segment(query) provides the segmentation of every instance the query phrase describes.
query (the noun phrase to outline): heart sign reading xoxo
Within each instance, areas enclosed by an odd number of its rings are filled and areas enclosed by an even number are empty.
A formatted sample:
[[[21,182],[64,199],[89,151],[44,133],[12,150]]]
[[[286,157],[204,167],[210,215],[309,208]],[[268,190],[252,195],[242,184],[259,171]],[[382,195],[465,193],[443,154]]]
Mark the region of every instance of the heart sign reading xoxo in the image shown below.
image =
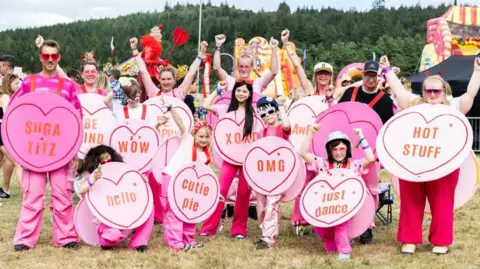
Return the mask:
[[[300,207],[301,213],[307,222],[314,226],[328,228],[345,222],[350,219],[361,209],[366,197],[366,187],[362,178],[349,170],[345,169],[334,169],[331,174],[322,173],[312,180],[305,188],[300,199]]]
[[[81,115],[72,104],[62,97],[56,94],[47,92],[33,92],[20,97],[13,102],[8,108],[4,117],[1,132],[5,148],[11,157],[22,166],[30,170],[37,172],[45,172],[55,170],[67,164],[74,158],[78,151],[82,142],[83,137]]]
[[[270,136],[258,140],[251,145],[246,155],[243,165],[243,169],[245,177],[250,187],[257,192],[266,195],[276,195],[281,194],[290,188],[297,176],[299,167],[300,167],[295,150],[288,141],[278,137]]]
[[[147,121],[139,120],[128,120],[116,126],[115,128],[111,133],[108,139],[108,144],[116,150],[122,155],[124,161],[143,173],[149,171],[151,168],[151,162],[154,155],[162,140],[157,130],[150,126]]]
[[[106,225],[118,229],[132,229],[141,226],[149,217],[153,209],[153,201],[151,189],[140,173],[128,164],[124,163],[112,162],[102,166],[103,177],[94,184],[86,194],[85,198],[92,213],[96,218]]]
[[[437,105],[423,104],[403,110],[390,119],[382,128],[377,139],[377,150],[380,161],[389,172],[402,179],[411,181],[420,182],[435,180],[447,175],[460,167],[468,156],[473,142],[472,128],[467,118],[457,110],[445,105]]]
[[[89,150],[94,147],[105,143],[108,136],[115,127],[116,125],[116,120],[111,110],[104,104],[104,96],[93,93],[86,93],[78,96],[82,107],[83,117],[83,127],[84,133],[83,138],[83,142],[78,153],[79,158],[83,159]]]
[[[330,133],[336,131],[340,131],[344,133],[349,137],[351,142],[353,159],[360,159],[364,157],[361,147],[357,149],[355,147],[359,141],[353,131],[354,128],[361,128],[365,138],[368,142],[374,153],[376,153],[376,143],[377,136],[382,126],[382,121],[376,112],[366,105],[358,102],[345,102],[336,105],[323,112],[317,119],[316,123],[321,125],[320,131],[316,132],[312,141],[312,145],[313,153],[317,156],[326,156],[325,140]]]
[[[214,148],[223,160],[235,165],[242,165],[249,147],[258,137],[259,133],[264,127],[263,121],[256,115],[254,114],[252,132],[251,136],[248,136],[243,139],[243,130],[245,122],[245,117],[238,112],[233,111],[224,115],[217,123],[213,132]]]
[[[191,112],[187,105],[183,101],[171,96],[159,96],[152,98],[148,99],[144,104],[148,105],[149,112],[153,117],[158,118],[163,116],[168,118],[168,122],[159,127],[159,131],[162,138],[165,139],[176,135],[179,136],[181,135],[180,131],[167,107],[164,107],[162,97],[167,104],[171,104],[181,119],[184,126],[187,132],[189,132],[193,126],[194,120]]]
[[[171,178],[168,188],[168,200],[170,207],[176,216],[181,220],[188,223],[200,223],[212,215],[216,208],[220,198],[220,185],[214,173],[211,168],[200,162],[191,162],[182,169],[180,169],[176,175]]]
[[[232,91],[228,91],[226,92],[222,92],[222,98],[219,98],[219,97],[214,100],[214,104],[217,105],[224,105],[228,106],[229,105],[231,101]],[[215,127],[217,123],[219,118],[218,117],[215,113],[209,112],[207,118],[207,122],[213,127]],[[262,97],[260,94],[253,92],[252,97],[252,105],[255,109],[257,101]]]
[[[299,150],[304,139],[307,135],[308,130],[311,125],[314,124],[318,116],[324,111],[328,109],[328,106],[325,101],[325,97],[316,95],[303,98],[292,105],[287,114],[292,127],[292,131],[289,137],[290,142],[292,143],[295,149]]]

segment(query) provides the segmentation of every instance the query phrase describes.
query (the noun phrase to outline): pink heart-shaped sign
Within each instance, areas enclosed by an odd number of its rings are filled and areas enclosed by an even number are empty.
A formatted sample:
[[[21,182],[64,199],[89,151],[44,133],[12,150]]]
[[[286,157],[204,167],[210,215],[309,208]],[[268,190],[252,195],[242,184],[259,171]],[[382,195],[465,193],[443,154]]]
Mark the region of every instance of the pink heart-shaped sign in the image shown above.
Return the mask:
[[[190,132],[194,122],[192,114],[190,110],[186,104],[182,101],[174,97],[168,96],[161,97],[156,97],[148,99],[144,104],[148,105],[149,112],[151,116],[156,118],[163,117],[167,117],[168,119],[167,123],[159,127],[159,132],[162,138],[165,139],[174,136],[181,136],[180,131],[173,118],[171,114],[166,107],[162,104],[164,99],[167,104],[171,104],[181,119],[184,126],[187,130],[187,132]]]
[[[431,105],[425,104],[407,109],[402,111],[389,120],[381,130],[377,143],[379,142],[378,155],[383,165],[388,171],[402,179],[414,181],[428,181],[437,179],[447,175],[459,167],[465,160],[470,152],[473,141],[472,129],[467,118],[457,110],[445,105]]]
[[[132,229],[140,226],[148,219],[153,209],[153,202],[151,189],[140,173],[132,167],[124,163],[112,162],[102,166],[103,177],[94,184],[87,193],[85,198],[92,213],[104,224],[111,227],[121,229]]]
[[[245,158],[249,145],[256,141],[260,131],[264,128],[263,121],[255,115],[253,119],[252,135],[243,139],[243,131],[245,120],[244,115],[239,115],[242,113],[233,111],[228,113],[218,121],[213,133],[214,148],[223,160],[235,165],[241,165]]]
[[[2,137],[7,151],[17,163],[30,170],[38,172],[45,172],[55,170],[65,165],[71,161],[77,153],[82,142],[83,135],[81,118],[79,113],[72,104],[59,95],[47,92],[34,92],[23,96],[14,101],[9,107],[3,120],[2,129]]]
[[[282,202],[285,203],[292,201],[300,195],[305,185],[306,181],[306,168],[305,163],[302,158],[298,154],[297,157],[297,161],[299,165],[297,176],[291,187],[286,190],[282,195]]]
[[[312,142],[312,147],[313,153],[317,156],[326,156],[327,154],[325,144],[326,139],[329,134],[335,131],[340,131],[346,134],[350,139],[352,150],[352,155],[353,159],[360,159],[364,157],[363,149],[359,148],[355,148],[358,143],[358,139],[353,130],[355,128],[361,128],[365,138],[374,152],[376,154],[376,140],[382,124],[381,119],[375,111],[366,105],[356,102],[344,102],[336,105],[325,111],[317,118],[316,123],[321,125],[320,131],[316,132]]]
[[[151,161],[161,142],[160,136],[156,130],[150,126],[149,126],[147,121],[137,120],[127,120],[116,127],[111,133],[107,143],[121,154],[125,162],[131,165],[136,169],[143,173],[148,172],[151,168]]]
[[[297,161],[297,154],[289,142],[279,137],[270,136],[261,139],[252,144],[245,157],[243,168],[246,180],[253,190],[262,194],[269,195],[276,195],[281,194],[291,187],[297,176],[299,165]]]
[[[228,91],[226,92],[222,92],[222,98],[216,98],[214,102],[215,105],[224,105],[228,107],[231,101],[232,91]],[[219,118],[215,113],[209,112],[207,118],[207,122],[213,127],[215,127],[217,122]],[[254,92],[252,95],[252,105],[255,109],[257,101],[262,97],[260,94]]]
[[[345,222],[352,218],[361,208],[365,200],[366,194],[366,187],[361,177],[346,169],[335,169],[331,175],[323,173],[320,174],[308,184],[304,190],[300,199],[300,207],[301,213],[307,222],[314,226],[321,227],[331,227]]]
[[[318,96],[311,96],[303,98],[292,105],[288,112],[288,117],[292,127],[291,133],[289,137],[289,140],[298,151],[307,135],[309,127],[314,124],[318,116],[324,111],[328,109],[328,106],[325,102],[325,97],[316,95]]]
[[[181,220],[188,223],[198,223],[203,221],[209,217],[215,210],[220,198],[220,188],[219,183],[213,171],[207,166],[199,162],[188,163],[183,169],[180,169],[176,175],[171,178],[168,187],[168,199],[170,207],[176,216]]]
[[[163,184],[163,171],[172,158],[175,154],[181,143],[181,138],[177,136],[173,136],[165,140],[158,148],[152,160],[152,171],[155,178],[159,184]]]
[[[106,143],[108,136],[115,127],[116,125],[116,120],[111,110],[105,105],[103,96],[93,93],[89,93],[85,94],[82,94],[78,97],[82,106],[83,118],[83,128],[84,132],[83,141],[78,154],[79,158],[83,159],[89,150],[94,147]]]

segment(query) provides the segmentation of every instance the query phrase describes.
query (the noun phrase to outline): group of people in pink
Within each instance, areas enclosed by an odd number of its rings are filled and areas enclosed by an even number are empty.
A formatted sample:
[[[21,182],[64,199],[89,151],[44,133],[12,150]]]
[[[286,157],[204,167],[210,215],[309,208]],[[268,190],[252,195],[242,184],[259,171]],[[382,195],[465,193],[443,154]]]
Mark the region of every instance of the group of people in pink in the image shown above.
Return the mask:
[[[248,222],[252,190],[245,178],[243,166],[222,160],[218,175],[220,199],[213,212],[201,225],[197,232],[197,225],[182,221],[170,207],[168,187],[177,172],[190,162],[200,162],[208,166],[214,163],[213,141],[215,127],[198,117],[190,130],[183,122],[176,108],[166,100],[171,97],[184,100],[209,49],[207,42],[202,42],[198,53],[181,84],[176,86],[175,72],[172,68],[159,66],[157,76],[153,81],[138,47],[138,40],[134,38],[129,40],[133,57],[141,74],[141,83],[134,78],[120,78],[118,85],[107,90],[97,88],[96,83],[101,75],[93,54],[86,54],[80,71],[85,84],[79,85],[68,77],[59,66],[61,55],[60,45],[54,40],[37,40],[42,71],[23,80],[19,89],[15,89],[15,77],[6,75],[3,81],[0,113],[3,117],[8,104],[32,92],[50,92],[62,96],[82,114],[82,108],[78,96],[87,93],[96,93],[104,96],[104,102],[119,123],[129,119],[145,120],[155,130],[166,124],[168,119],[153,116],[149,106],[141,102],[142,86],[149,98],[162,98],[162,106],[171,116],[180,133],[180,144],[163,171],[161,180],[155,178],[152,171],[144,172],[144,179],[152,190],[154,209],[144,224],[132,230],[111,227],[99,221],[97,225],[97,235],[103,250],[115,247],[133,233],[128,247],[141,252],[146,251],[155,223],[163,225],[163,235],[166,246],[174,251],[190,251],[204,248],[204,244],[195,240],[195,236],[211,237],[217,234],[229,191],[234,180],[238,178],[231,231],[231,236],[239,240],[249,237]],[[202,108],[220,119],[230,112],[237,119],[244,121],[241,136],[241,141],[252,140],[260,118],[265,127],[255,135],[257,140],[274,135],[289,142],[293,127],[287,113],[295,103],[310,96],[323,96],[322,102],[331,108],[343,102],[357,102],[365,104],[376,112],[384,125],[397,112],[418,104],[447,105],[465,114],[470,110],[480,87],[480,58],[475,58],[473,74],[465,94],[449,100],[451,89],[448,83],[438,75],[425,77],[421,95],[415,95],[405,88],[385,55],[378,61],[365,61],[361,79],[355,83],[349,78],[342,88],[334,88],[334,67],[326,62],[315,63],[313,78],[309,80],[298,56],[290,44],[290,31],[283,30],[280,38],[301,84],[301,89],[290,89],[290,96],[264,96],[254,102],[254,94],[261,94],[280,71],[277,50],[280,42],[272,37],[269,43],[272,53],[270,70],[252,81],[250,77],[255,65],[253,55],[240,55],[235,68],[237,76],[228,74],[221,66],[220,55],[227,37],[223,35],[216,35],[213,56],[213,67],[220,81],[203,101]],[[15,252],[34,248],[40,235],[48,179],[51,189],[52,226],[54,246],[75,249],[79,248],[79,240],[74,223],[74,209],[72,199],[72,189],[82,198],[102,177],[102,164],[125,161],[111,146],[100,145],[90,149],[81,163],[76,159],[60,169],[41,173],[23,169],[21,176],[23,199],[13,244]],[[453,243],[454,206],[455,190],[459,177],[459,168],[445,177],[424,183],[418,183],[400,179],[401,198],[397,241],[402,243],[401,253],[414,254],[417,245],[422,244],[422,225],[426,200],[430,202],[432,217],[429,238],[434,254],[446,254]],[[380,165],[371,146],[375,141],[367,141],[361,128],[353,129],[354,138],[338,130],[331,132],[324,140],[325,156],[316,156],[312,151],[312,141],[316,132],[322,129],[323,125],[311,124],[297,153],[305,164],[305,186],[319,175],[344,168],[365,180],[365,184],[377,203]],[[275,248],[280,234],[280,209],[283,195],[267,195],[256,193],[256,205],[260,235],[255,244],[257,249]],[[313,227],[316,234],[324,240],[325,252],[337,252],[340,260],[350,260],[352,251],[352,241],[348,234],[349,220],[341,224],[327,228]],[[300,195],[295,200],[290,222],[296,234],[301,237],[309,224],[301,214]],[[360,237],[361,244],[373,244],[374,219],[369,227]],[[77,171],[75,182],[68,180],[68,170],[73,166]],[[353,159],[353,150],[363,151],[363,159]],[[231,100],[229,104],[217,103],[226,93]],[[390,94],[378,88],[382,84],[388,83]],[[3,95],[11,95],[11,100],[4,101]],[[8,156],[1,143],[0,151]]]

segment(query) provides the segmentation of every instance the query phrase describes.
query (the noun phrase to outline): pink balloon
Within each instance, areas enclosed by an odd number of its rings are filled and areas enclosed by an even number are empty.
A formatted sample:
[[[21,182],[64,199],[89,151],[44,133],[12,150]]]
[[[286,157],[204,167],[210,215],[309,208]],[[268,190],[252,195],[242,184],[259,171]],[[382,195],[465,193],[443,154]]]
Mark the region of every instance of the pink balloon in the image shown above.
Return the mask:
[[[77,205],[75,210],[74,217],[75,228],[79,236],[86,244],[97,247],[100,246],[100,242],[97,231],[97,226],[94,222],[95,217],[94,217],[85,201],[85,199],[81,199]]]
[[[348,232],[349,238],[357,238],[366,231],[370,227],[375,216],[376,211],[374,198],[371,193],[367,189],[367,194],[364,202],[361,208],[350,220],[348,226]]]
[[[159,184],[162,184],[163,178],[162,173],[165,168],[175,154],[181,143],[181,138],[177,136],[172,136],[164,141],[159,147],[156,152],[152,160],[152,171],[155,178]]]
[[[231,99],[232,91],[222,92],[222,99],[219,98],[215,99],[214,104],[224,104],[229,105],[231,101]],[[215,127],[218,121],[218,116],[211,112],[209,112],[207,116],[207,122],[213,127]],[[256,104],[258,100],[262,97],[260,94],[254,92],[252,96],[252,105],[255,109],[256,108]]]
[[[68,164],[76,155],[81,145],[83,136],[83,128],[80,114],[71,103],[59,95],[48,92],[33,92],[25,95],[15,100],[8,108],[4,117],[1,132],[5,148],[11,157],[22,166],[30,170],[37,172],[45,172],[55,170]]]
[[[357,102],[343,102],[332,107],[320,114],[316,121],[316,123],[321,125],[320,130],[315,135],[312,142],[313,153],[317,156],[327,156],[325,145],[326,139],[329,134],[335,131],[340,131],[346,134],[349,138],[351,143],[353,159],[360,159],[364,157],[363,150],[360,148],[355,150],[358,140],[353,130],[355,128],[361,128],[365,138],[376,155],[376,144],[377,136],[382,126],[382,123],[380,118],[376,112],[365,104]]]
[[[306,179],[306,168],[305,163],[301,157],[297,154],[297,159],[299,166],[298,172],[295,180],[289,189],[286,190],[282,195],[282,203],[286,203],[295,199],[300,194],[303,189],[305,185]]]

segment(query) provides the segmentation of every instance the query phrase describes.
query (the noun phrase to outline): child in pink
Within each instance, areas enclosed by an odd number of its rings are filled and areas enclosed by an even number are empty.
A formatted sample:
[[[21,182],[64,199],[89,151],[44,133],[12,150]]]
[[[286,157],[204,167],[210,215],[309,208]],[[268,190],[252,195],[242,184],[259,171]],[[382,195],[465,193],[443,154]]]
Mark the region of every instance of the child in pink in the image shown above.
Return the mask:
[[[351,142],[348,136],[341,132],[333,132],[329,134],[326,140],[326,145],[327,158],[318,157],[309,152],[311,141],[315,132],[319,130],[320,125],[315,125],[310,128],[306,138],[300,149],[300,154],[305,161],[308,169],[320,173],[328,173],[328,171],[340,168],[349,169],[360,175],[366,174],[367,168],[375,161],[373,152],[364,137],[361,129],[355,129],[354,131],[360,142],[357,147],[361,145],[365,155],[365,159],[355,160],[349,160],[352,156]],[[320,228],[316,227],[315,230],[318,236],[324,238],[324,247],[327,252],[338,252],[340,260],[349,260],[352,249],[350,245],[348,233],[348,221],[330,228]]]
[[[280,218],[280,206],[282,195],[264,195],[257,192],[257,213],[259,225],[262,233],[260,241],[257,244],[257,249],[268,249],[276,246],[276,240],[279,232]],[[279,103],[270,97],[262,97],[257,103],[258,114],[263,119],[267,126],[261,133],[259,137],[276,136],[282,138],[288,141],[291,131],[291,127],[283,105],[285,99],[283,97],[279,98]]]
[[[109,162],[123,162],[122,157],[111,147],[103,145],[100,145],[89,150],[85,157],[82,167],[77,170],[79,175],[74,184],[74,188],[77,194],[82,198],[85,193],[99,180],[102,178],[102,165]],[[110,227],[102,223],[98,223],[98,235],[102,249],[109,249],[116,246],[127,238],[132,231],[131,229],[125,230]],[[134,233],[129,244],[129,249],[135,249],[139,252],[145,252],[147,249],[147,244],[153,229],[153,219],[154,213],[152,212],[144,224],[134,229]],[[145,181],[147,181],[146,176],[145,177]]]

